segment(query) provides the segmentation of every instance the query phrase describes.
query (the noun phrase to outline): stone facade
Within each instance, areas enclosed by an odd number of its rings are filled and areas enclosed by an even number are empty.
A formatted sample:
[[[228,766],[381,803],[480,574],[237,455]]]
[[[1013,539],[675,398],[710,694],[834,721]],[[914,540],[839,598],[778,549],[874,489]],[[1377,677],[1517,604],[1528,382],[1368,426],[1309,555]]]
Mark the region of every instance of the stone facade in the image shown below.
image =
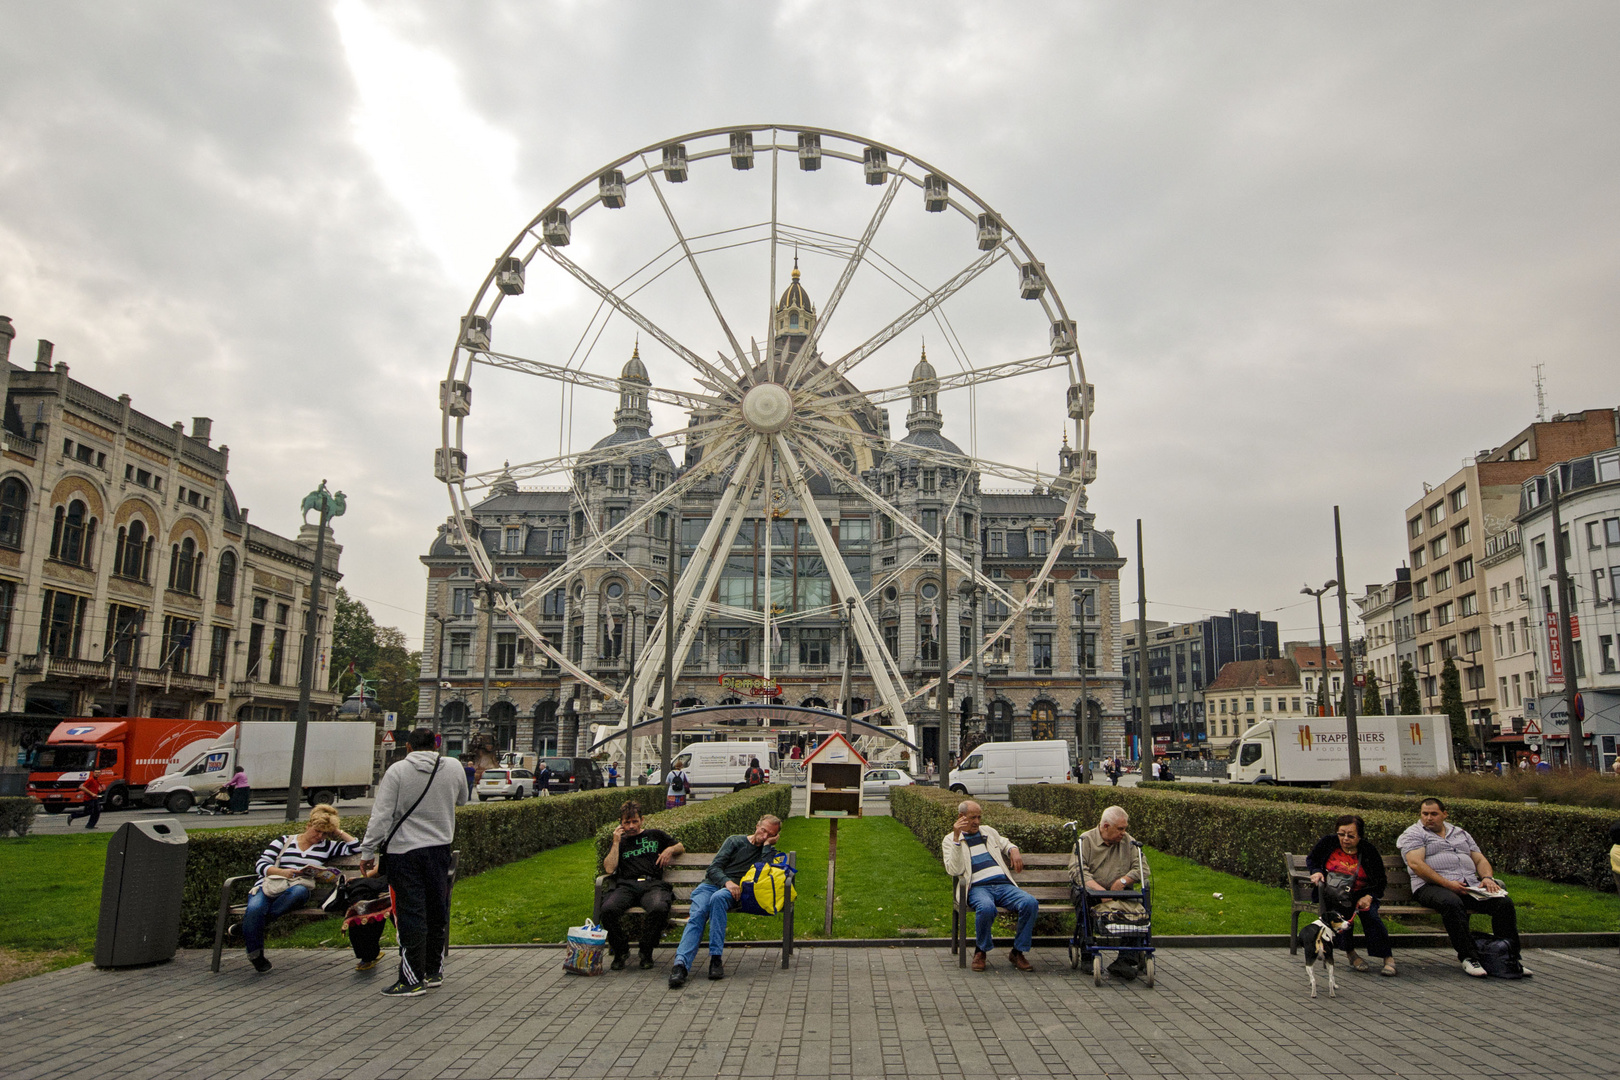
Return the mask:
[[[1118,579],[1123,560],[1082,502],[1074,545],[1063,551],[1036,601],[953,687],[950,729],[941,736],[926,697],[906,706],[927,757],[943,762],[967,741],[1063,737],[1092,758],[1123,752]],[[749,514],[729,549],[693,648],[676,674],[678,708],[729,703],[735,696],[719,684],[722,674],[767,675],[782,685],[780,704],[838,709],[845,656],[852,656],[850,703],[856,713],[882,704],[870,671],[845,635],[840,609],[845,604],[809,521],[779,477],[771,492],[750,494]],[[621,720],[622,708],[553,663],[498,613],[492,622],[457,527],[447,522],[424,557],[429,580],[419,721],[437,719],[451,753],[461,751],[478,731],[490,735],[498,749],[577,752]],[[980,490],[979,477],[924,452],[962,453],[945,435],[937,376],[924,354],[912,375],[906,437],[885,452],[877,440],[853,437],[830,453],[892,507],[946,544],[1016,599],[1022,597],[1056,539],[1065,499],[1044,489],[1012,493]],[[960,592],[961,574],[940,579],[937,540],[926,548],[851,484],[806,467],[815,508],[909,687],[937,675],[941,641],[953,666],[1000,624],[1007,608],[988,590]],[[729,472],[700,480],[671,508],[523,611],[567,659],[610,687],[622,685],[663,610],[665,590],[692,556],[726,489]],[[666,452],[639,448],[576,471],[567,489],[523,490],[504,478],[472,510],[482,543],[502,582],[519,589],[542,578],[704,460],[708,417],[696,412],[681,465]],[[647,371],[634,353],[623,369],[613,432],[593,448],[602,450],[648,438]],[[796,271],[777,309],[774,359],[778,367],[794,362],[814,326],[814,307]],[[871,436],[887,437],[889,417],[845,381],[836,392],[852,395],[840,423]],[[1090,653],[1085,677],[1092,723],[1080,724],[1081,651]],[[1058,452],[1058,476],[1088,466],[1065,444]],[[759,615],[767,601],[773,613],[772,641],[765,640]],[[669,565],[672,532],[679,566]]]
[[[306,524],[296,541],[251,525],[228,482],[229,448],[211,443],[211,420],[197,417],[188,435],[180,422],[168,426],[133,409],[128,395],[113,399],[70,378],[67,364],[52,362],[52,343],[42,341],[32,370],[8,362],[14,332],[9,319],[0,319],[0,370],[5,377],[4,458],[0,463],[0,685],[5,712],[20,718],[39,736],[60,716],[147,715],[211,719],[292,719],[295,711],[316,529]],[[325,602],[317,624],[316,714],[330,714],[339,698],[324,691],[332,629]],[[340,548],[327,533],[323,601],[337,585]]]

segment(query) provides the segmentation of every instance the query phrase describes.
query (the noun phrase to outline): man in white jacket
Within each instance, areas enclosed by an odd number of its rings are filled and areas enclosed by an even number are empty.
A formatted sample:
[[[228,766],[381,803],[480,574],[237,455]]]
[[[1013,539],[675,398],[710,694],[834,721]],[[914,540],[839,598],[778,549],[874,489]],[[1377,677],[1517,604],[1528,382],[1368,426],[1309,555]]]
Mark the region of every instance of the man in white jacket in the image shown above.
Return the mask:
[[[395,897],[395,919],[400,948],[400,967],[397,982],[382,992],[389,997],[415,997],[442,985],[442,968],[447,949],[452,839],[455,831],[455,808],[469,801],[465,770],[456,762],[443,760],[436,751],[434,731],[417,726],[408,735],[409,754],[386,771],[377,789],[372,813],[361,847],[362,866],[370,869],[380,848],[387,848],[384,870]]]
[[[969,885],[967,899],[975,914],[975,952],[971,966],[973,971],[985,971],[987,964],[987,955],[993,948],[992,929],[998,906],[1012,911],[1018,915],[1018,927],[1009,959],[1020,971],[1033,971],[1033,965],[1027,960],[1040,901],[1016,886],[1012,875],[1023,871],[1024,865],[1018,848],[992,828],[981,824],[982,809],[975,801],[963,801],[958,808],[959,814],[951,833],[942,840],[942,856],[945,869],[954,878],[966,877]]]

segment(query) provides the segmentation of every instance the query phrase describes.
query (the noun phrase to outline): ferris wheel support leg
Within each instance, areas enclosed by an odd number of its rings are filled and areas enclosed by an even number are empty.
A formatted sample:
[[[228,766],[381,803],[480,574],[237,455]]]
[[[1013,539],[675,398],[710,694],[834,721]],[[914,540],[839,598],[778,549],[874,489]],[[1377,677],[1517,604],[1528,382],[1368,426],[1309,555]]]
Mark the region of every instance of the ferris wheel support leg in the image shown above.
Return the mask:
[[[827,527],[816,507],[813,494],[798,462],[784,439],[776,438],[776,444],[790,483],[794,489],[839,595],[857,598],[861,594],[842,559]],[[890,659],[869,609],[863,602],[854,605],[852,625],[868,662],[867,666],[879,693],[891,713],[891,723],[896,726],[905,725],[904,698],[886,666]]]

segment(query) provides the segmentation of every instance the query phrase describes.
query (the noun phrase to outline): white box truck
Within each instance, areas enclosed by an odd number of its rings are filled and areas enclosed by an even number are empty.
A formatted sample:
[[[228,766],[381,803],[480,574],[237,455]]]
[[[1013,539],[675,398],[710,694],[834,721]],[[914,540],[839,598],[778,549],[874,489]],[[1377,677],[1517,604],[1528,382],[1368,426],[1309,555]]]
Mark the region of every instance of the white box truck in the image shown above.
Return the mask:
[[[1227,777],[1237,783],[1324,786],[1349,776],[1347,724],[1343,717],[1308,717],[1295,720],[1268,720],[1254,724],[1232,748]],[[1358,717],[1358,735],[1362,773],[1426,777],[1454,771],[1449,722],[1445,715]]]
[[[289,782],[296,725],[290,722],[240,722],[220,736],[219,741],[190,762],[146,784],[144,803],[179,814],[218,791],[241,764],[255,797],[284,802]],[[372,784],[376,725],[369,722],[323,721],[308,723],[302,782],[303,795],[310,806],[366,796]]]

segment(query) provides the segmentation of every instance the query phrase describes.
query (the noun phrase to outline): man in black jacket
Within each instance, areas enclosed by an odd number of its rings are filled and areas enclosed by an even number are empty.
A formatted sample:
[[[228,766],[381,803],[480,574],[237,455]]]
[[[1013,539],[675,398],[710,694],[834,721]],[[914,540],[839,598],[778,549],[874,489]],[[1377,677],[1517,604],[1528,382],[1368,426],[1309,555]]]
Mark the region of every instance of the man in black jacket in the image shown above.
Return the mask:
[[[781,820],[772,814],[760,818],[752,835],[733,835],[726,840],[711,862],[703,882],[692,891],[688,921],[683,932],[669,980],[671,990],[684,985],[707,923],[709,930],[710,980],[724,978],[722,956],[728,915],[741,898],[741,879],[756,862],[767,860],[776,854],[775,843],[781,829]]]

